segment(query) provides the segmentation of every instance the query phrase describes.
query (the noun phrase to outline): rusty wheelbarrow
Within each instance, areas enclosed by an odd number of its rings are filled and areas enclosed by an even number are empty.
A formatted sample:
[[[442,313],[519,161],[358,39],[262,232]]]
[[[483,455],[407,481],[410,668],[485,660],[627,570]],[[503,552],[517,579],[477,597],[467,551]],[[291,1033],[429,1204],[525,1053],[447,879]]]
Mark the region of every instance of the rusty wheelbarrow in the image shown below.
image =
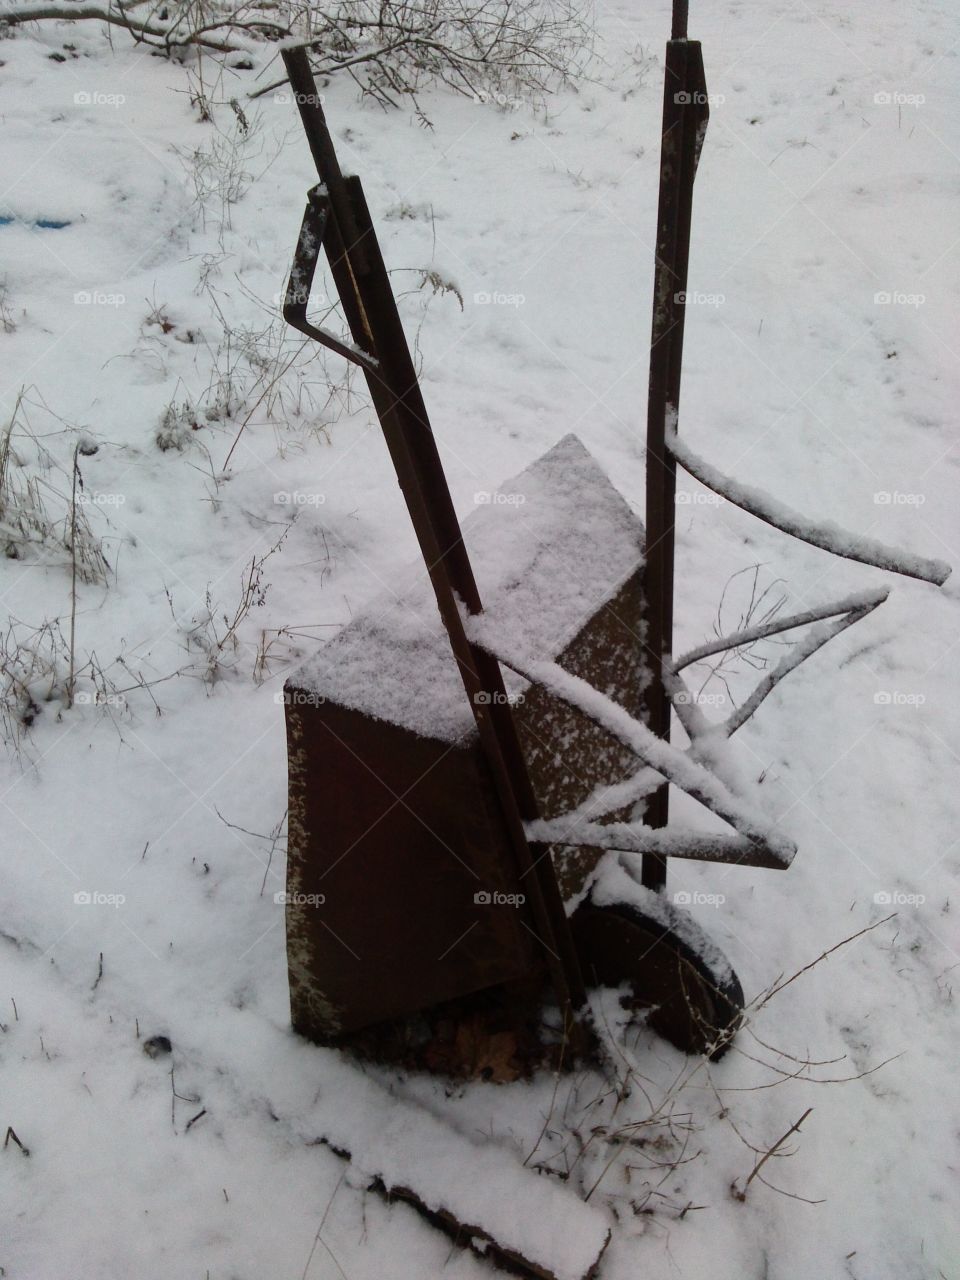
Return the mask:
[[[460,527],[360,181],[342,174],[304,49],[282,52],[320,180],[309,194],[282,313],[290,324],[362,369],[423,557],[420,575],[358,616],[285,686],[290,792],[286,925],[292,1014],[295,1029],[319,1043],[364,1046],[386,1029],[378,1043],[407,1048],[426,1010],[462,1017],[466,1001],[493,1002],[517,1019],[552,989],[559,1038],[580,1053],[588,1047],[587,988],[613,987],[681,1050],[720,1056],[736,1031],[744,1005],[740,984],[724,958],[664,892],[668,856],[784,869],[796,848],[700,762],[695,749],[701,726],[684,692],[681,670],[706,654],[811,623],[813,629],[724,726],[732,735],[784,674],[886,598],[877,590],[728,637],[676,660],[672,656],[674,498],[677,458],[710,487],[741,496],[679,447],[676,435],[693,182],[709,114],[700,44],[686,38],[686,5],[677,3],[666,58],[647,436],[646,522],[641,522],[576,436],[569,436],[495,493],[484,494]],[[667,793],[671,784],[688,792],[733,827],[732,835],[668,829]],[[307,304],[322,248],[350,331],[340,337],[308,319]],[[763,519],[837,554],[851,554],[764,510],[739,501]],[[875,552],[854,557],[938,582],[944,566],[917,572]],[[681,751],[669,741],[672,713],[681,719],[693,748]]]

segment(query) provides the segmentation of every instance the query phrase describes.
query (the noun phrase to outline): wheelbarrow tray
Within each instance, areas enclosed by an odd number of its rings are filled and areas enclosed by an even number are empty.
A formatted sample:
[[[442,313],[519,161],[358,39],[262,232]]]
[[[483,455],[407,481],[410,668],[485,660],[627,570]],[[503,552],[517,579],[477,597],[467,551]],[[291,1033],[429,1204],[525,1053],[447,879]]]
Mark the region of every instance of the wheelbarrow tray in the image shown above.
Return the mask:
[[[285,686],[289,771],[289,831],[286,926],[293,1025],[319,1042],[334,1042],[347,1033],[492,986],[533,977],[544,971],[543,951],[503,829],[502,815],[463,685],[421,565],[409,591],[378,597]],[[639,715],[647,676],[640,656],[643,525],[578,438],[570,434],[520,474],[479,500],[462,527],[488,613],[531,653],[557,661]],[[510,672],[503,673],[538,802],[546,818],[579,805],[597,786],[624,780],[637,766],[632,754],[592,720]],[[553,850],[564,896],[575,896],[600,851]]]

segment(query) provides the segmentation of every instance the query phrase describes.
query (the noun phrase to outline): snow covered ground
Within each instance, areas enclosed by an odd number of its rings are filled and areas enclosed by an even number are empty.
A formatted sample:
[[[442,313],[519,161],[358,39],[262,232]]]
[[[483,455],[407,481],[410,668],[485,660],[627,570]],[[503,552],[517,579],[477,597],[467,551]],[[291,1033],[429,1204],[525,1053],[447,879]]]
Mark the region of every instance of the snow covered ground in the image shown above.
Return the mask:
[[[246,99],[261,70],[228,72],[214,88],[216,126],[198,122],[184,70],[83,25],[43,25],[0,42],[3,167],[0,252],[4,422],[15,420],[3,500],[33,477],[52,527],[66,518],[76,454],[85,516],[110,565],[105,580],[77,583],[77,705],[41,700],[0,769],[0,1130],[17,1133],[0,1153],[0,1274],[16,1279],[484,1276],[490,1265],[451,1246],[407,1209],[362,1192],[318,1139],[338,1115],[368,1106],[371,1075],[411,1118],[418,1107],[521,1163],[569,1173],[565,1186],[603,1211],[613,1230],[601,1277],[910,1280],[960,1277],[960,1036],[953,990],[960,977],[956,574],[943,589],[898,578],[888,603],[794,673],[736,739],[739,766],[801,849],[788,873],[672,862],[670,885],[731,957],[749,999],[856,932],[892,916],[776,994],[720,1065],[693,1064],[642,1030],[624,1041],[634,1089],[619,1100],[598,1072],[450,1090],[439,1080],[368,1073],[289,1032],[282,907],[285,776],[281,680],[415,557],[414,542],[381,437],[358,385],[344,392],[341,369],[283,333],[276,309],[313,171],[290,102]],[[701,456],[813,517],[959,564],[956,288],[958,284],[957,15],[951,2],[694,5],[690,34],[702,40],[713,113],[697,181],[680,432]],[[432,130],[360,102],[347,82],[328,86],[325,105],[345,167],[360,173],[422,366],[423,386],[459,510],[574,430],[633,504],[640,504],[663,42],[669,6],[613,0],[597,13],[604,61],[596,82],[552,99],[546,114],[427,93]],[[720,606],[726,631],[747,611],[753,574],[794,612],[891,579],[787,539],[685,479],[678,531],[677,652],[708,639]],[[4,664],[35,650],[65,677],[72,576],[52,532],[46,550],[3,561]],[[813,1107],[791,1139],[738,1199],[757,1158]],[[704,693],[742,696],[757,675],[744,664]],[[395,1159],[423,1167],[410,1124],[391,1131]],[[167,1035],[173,1054],[145,1055],[144,1041]],[[226,101],[234,96],[248,117],[246,135]],[[37,629],[58,618],[64,642]]]

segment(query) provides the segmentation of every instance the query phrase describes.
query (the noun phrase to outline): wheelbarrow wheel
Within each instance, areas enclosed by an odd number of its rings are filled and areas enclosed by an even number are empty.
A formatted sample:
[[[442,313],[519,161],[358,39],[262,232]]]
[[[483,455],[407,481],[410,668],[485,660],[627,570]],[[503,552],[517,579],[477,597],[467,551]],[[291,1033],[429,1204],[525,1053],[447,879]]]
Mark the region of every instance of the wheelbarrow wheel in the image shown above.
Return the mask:
[[[726,1051],[740,1023],[745,999],[737,976],[688,916],[682,921],[685,937],[636,905],[628,903],[598,905],[587,899],[573,914],[569,922],[587,985],[617,988],[626,982],[630,988],[628,1007],[649,1010],[647,1024],[685,1054],[707,1054],[711,1060],[718,1060]],[[721,963],[708,964],[703,954],[713,951]],[[706,943],[699,951],[688,939]],[[671,907],[673,916],[681,914]]]

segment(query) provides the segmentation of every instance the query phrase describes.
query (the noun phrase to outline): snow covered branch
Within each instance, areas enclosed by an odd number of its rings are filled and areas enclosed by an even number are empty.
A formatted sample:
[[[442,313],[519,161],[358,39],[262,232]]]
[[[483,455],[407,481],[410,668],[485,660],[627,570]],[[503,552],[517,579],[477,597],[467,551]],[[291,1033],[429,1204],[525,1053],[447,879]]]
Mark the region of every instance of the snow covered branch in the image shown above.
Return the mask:
[[[951,566],[943,561],[921,557],[867,537],[849,532],[830,522],[816,523],[755,487],[742,484],[721,472],[698,455],[679,439],[674,421],[667,426],[666,446],[678,463],[705,486],[737,506],[785,533],[833,554],[862,563],[940,585],[951,575]]]
[[[11,4],[0,9],[0,24],[9,28],[42,21],[93,21],[124,29],[135,40],[168,53],[191,45],[217,54],[251,53],[265,46],[272,54],[279,44],[309,49],[317,77],[323,78],[345,71],[364,93],[384,105],[396,106],[437,81],[461,94],[508,109],[539,100],[555,86],[580,77],[591,55],[592,29],[579,8],[568,0],[402,0],[338,0],[326,10],[300,0],[281,7],[271,0],[177,0],[164,6],[139,0],[110,0],[103,5],[61,1],[57,3]],[[272,92],[287,82],[284,78],[256,89],[251,98]]]
[[[165,24],[137,19],[118,3],[104,7],[94,5],[64,4],[30,5],[19,8],[5,8],[0,11],[0,22],[12,27],[40,21],[97,21],[125,29],[136,42],[152,44],[169,52],[177,46],[194,45],[224,54],[247,50],[250,46],[235,39],[211,39],[205,32],[216,29],[229,29],[235,25],[228,21],[204,24],[202,28],[182,27],[179,13],[174,21]],[[255,24],[262,32],[286,30],[272,22]]]

